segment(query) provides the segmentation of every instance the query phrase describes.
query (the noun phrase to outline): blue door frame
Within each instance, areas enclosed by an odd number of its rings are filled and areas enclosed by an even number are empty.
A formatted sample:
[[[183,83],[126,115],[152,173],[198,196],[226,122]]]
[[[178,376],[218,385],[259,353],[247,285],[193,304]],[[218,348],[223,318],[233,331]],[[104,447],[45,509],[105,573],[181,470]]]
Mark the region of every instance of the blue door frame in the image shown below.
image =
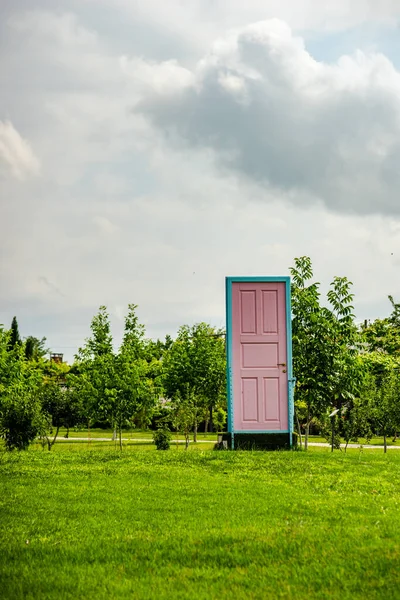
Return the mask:
[[[263,431],[248,431],[240,430],[235,433],[268,434],[277,434],[288,433],[290,447],[292,447],[293,437],[294,393],[294,387],[295,381],[293,377],[292,360],[292,339],[291,316],[291,284],[290,277],[284,276],[279,277],[226,277],[226,332],[227,384],[228,418],[228,430],[231,434],[232,444],[234,448],[234,438],[235,432],[234,428],[233,401],[232,353],[232,283],[273,282],[285,282],[286,314],[287,356],[288,388],[288,429],[276,431],[267,430]]]

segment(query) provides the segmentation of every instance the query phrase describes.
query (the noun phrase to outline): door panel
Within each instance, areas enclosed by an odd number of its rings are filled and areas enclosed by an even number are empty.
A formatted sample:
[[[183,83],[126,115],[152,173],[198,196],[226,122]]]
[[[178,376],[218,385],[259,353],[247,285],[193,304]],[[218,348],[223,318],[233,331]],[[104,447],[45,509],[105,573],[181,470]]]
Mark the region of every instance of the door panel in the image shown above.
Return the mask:
[[[243,419],[246,423],[259,421],[258,406],[259,408],[258,395],[258,378],[242,378],[241,382],[242,384],[242,409]]]
[[[255,291],[244,291],[240,293],[241,303],[241,332],[249,334],[256,334],[256,295]]]
[[[263,333],[265,334],[278,332],[278,296],[277,291],[262,291],[262,300],[263,322]]]
[[[241,343],[242,357],[242,368],[267,368],[274,367],[278,362],[278,345],[269,343],[264,344],[262,343]]]
[[[264,415],[265,421],[271,422],[275,421],[276,422],[280,422],[280,413],[279,390],[279,378],[263,378],[263,393],[264,411]]]

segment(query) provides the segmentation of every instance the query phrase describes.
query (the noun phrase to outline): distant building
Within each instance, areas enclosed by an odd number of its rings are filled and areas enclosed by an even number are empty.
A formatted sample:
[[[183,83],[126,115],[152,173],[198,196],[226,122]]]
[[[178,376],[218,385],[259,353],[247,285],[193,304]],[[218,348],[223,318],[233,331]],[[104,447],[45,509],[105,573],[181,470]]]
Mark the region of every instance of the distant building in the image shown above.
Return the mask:
[[[59,363],[63,363],[63,354],[61,353],[51,353],[50,355],[50,359],[52,362]]]

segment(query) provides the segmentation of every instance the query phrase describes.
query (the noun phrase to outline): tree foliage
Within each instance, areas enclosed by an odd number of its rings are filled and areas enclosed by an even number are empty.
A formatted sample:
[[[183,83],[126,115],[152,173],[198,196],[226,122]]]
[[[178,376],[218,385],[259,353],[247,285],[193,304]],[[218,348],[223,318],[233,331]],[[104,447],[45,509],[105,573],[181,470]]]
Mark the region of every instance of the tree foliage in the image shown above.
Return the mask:
[[[360,347],[360,337],[353,312],[353,294],[351,290],[352,283],[344,277],[334,277],[327,295],[327,306],[321,305],[319,283],[312,282],[313,272],[310,257],[296,258],[291,273],[293,281],[292,292],[293,365],[296,378],[296,408],[298,417],[302,407],[304,412],[306,433],[305,444],[307,449],[310,422],[316,418],[323,420],[328,411],[349,409],[362,384],[363,373],[362,366],[358,358]]]
[[[122,450],[122,428],[135,425],[135,421],[140,420],[142,424],[149,420],[161,390],[160,361],[154,358],[146,351],[145,330],[138,320],[136,312],[137,306],[130,303],[126,319],[123,339],[119,352],[114,352],[109,317],[105,306],[100,307],[98,314],[92,319],[91,326],[92,334],[78,353],[77,360],[79,375],[76,382],[86,397],[86,407],[88,422],[95,417],[112,425],[119,434],[120,446]]]
[[[138,317],[136,304],[130,304],[126,314],[122,341],[118,350],[114,343],[107,308],[102,305],[90,323],[90,335],[78,352],[73,365],[58,365],[46,358],[45,338],[27,337],[22,344],[16,316],[9,331],[0,326],[0,434],[7,449],[25,449],[38,436],[50,450],[61,427],[68,428],[85,423],[90,427],[95,423],[114,427],[122,446],[122,432],[125,427],[145,427],[157,420],[164,428],[168,424],[184,434],[187,447],[192,433],[195,441],[200,423],[212,423],[220,430],[226,422],[226,368],[224,332],[205,323],[181,326],[175,339],[149,340]],[[400,432],[400,306],[390,295],[391,315],[357,327],[355,320],[352,283],[345,277],[334,277],[324,298],[314,277],[310,257],[304,256],[295,259],[291,272],[292,290],[293,367],[296,379],[295,396],[295,419],[300,433],[304,429],[307,448],[310,425],[315,427],[338,447],[343,439],[345,444],[380,433],[386,438]]]
[[[46,338],[39,339],[33,336],[28,336],[25,340],[25,356],[27,360],[35,360],[37,361],[44,358],[49,351],[45,346]]]
[[[12,320],[9,337],[9,341],[8,346],[9,350],[13,350],[16,347],[21,345],[21,339],[20,337],[18,324],[16,315],[14,316]]]
[[[4,440],[6,448],[10,450],[16,449],[21,450],[25,449],[41,431],[43,424],[43,416],[38,398],[38,389],[41,381],[39,373],[26,361],[22,346],[16,342],[10,351],[10,343],[13,333],[0,328],[0,437]]]
[[[195,442],[199,420],[203,420],[205,412],[210,413],[216,408],[226,403],[225,390],[226,381],[224,332],[213,328],[205,323],[200,323],[193,326],[184,326],[179,329],[177,337],[165,354],[163,362],[163,379],[166,396],[171,400],[176,415],[175,419],[178,426],[186,432],[193,428]]]

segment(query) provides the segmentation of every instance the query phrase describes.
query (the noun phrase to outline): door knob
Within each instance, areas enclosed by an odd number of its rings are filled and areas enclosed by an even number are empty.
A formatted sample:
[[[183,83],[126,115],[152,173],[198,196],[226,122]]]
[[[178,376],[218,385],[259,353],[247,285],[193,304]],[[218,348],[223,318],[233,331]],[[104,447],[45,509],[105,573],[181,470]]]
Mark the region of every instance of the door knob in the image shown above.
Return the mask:
[[[278,363],[278,366],[286,366],[286,363]]]

